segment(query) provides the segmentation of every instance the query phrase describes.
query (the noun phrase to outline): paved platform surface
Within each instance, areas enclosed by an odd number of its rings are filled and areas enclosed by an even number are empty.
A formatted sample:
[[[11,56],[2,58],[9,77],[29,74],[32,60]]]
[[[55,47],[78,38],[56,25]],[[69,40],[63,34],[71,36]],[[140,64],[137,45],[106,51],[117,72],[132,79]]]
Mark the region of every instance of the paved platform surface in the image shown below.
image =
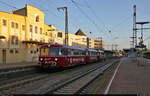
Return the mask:
[[[121,61],[120,66],[116,74],[114,79],[113,80],[111,85],[108,94],[150,94],[150,60],[143,58],[137,57],[139,58],[133,58],[123,57]]]
[[[40,65],[36,62],[22,62],[20,63],[16,63],[4,64],[0,64],[0,70],[4,69],[8,69],[20,67],[25,67],[34,66],[38,66]]]

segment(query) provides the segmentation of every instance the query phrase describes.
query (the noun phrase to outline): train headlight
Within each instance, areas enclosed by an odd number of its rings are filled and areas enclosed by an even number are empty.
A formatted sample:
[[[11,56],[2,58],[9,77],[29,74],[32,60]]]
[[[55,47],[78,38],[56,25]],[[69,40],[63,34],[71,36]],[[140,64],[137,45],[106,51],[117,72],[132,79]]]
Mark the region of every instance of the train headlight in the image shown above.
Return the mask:
[[[44,58],[40,58],[40,61],[44,60],[42,59]]]
[[[55,58],[55,61],[59,60],[57,59],[59,58]]]

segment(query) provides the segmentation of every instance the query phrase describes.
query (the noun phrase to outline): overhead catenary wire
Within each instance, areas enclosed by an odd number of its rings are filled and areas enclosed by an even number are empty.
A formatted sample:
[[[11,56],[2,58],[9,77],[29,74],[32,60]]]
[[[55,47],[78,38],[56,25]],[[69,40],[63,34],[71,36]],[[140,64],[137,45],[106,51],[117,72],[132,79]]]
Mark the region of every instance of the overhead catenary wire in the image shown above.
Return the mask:
[[[88,4],[87,0],[85,0],[85,3],[86,5],[90,10],[97,19],[99,19],[105,29],[109,32],[109,29],[107,25],[107,28],[103,21],[99,18],[91,6],[89,6],[89,2]]]
[[[46,9],[44,11],[48,12],[46,13],[50,13],[55,17],[57,17],[61,20],[65,19],[64,18],[57,15],[52,11],[47,8],[42,6],[36,2],[34,2],[30,0],[29,0],[31,3],[39,6],[43,9]],[[77,27],[77,25],[73,23],[69,23],[72,25],[76,27]],[[50,4],[49,3],[49,5],[50,5]],[[48,5],[48,7],[49,7],[49,6]],[[57,9],[57,8],[56,7],[56,9]],[[69,19],[69,21],[70,21],[70,20]]]
[[[57,15],[52,11],[51,11],[48,9],[42,6],[35,2],[32,1],[34,0],[27,0],[29,1],[33,4],[35,4],[43,8],[44,9],[46,9],[42,11],[46,11],[52,13],[53,16],[57,16],[58,17],[58,15]]]
[[[7,3],[2,1],[0,1],[0,3],[12,8],[16,9],[20,9]]]
[[[92,19],[82,10],[83,9],[79,7],[77,3],[73,0],[70,1],[76,6],[74,7],[77,7],[82,14],[94,25],[97,30],[97,31],[101,32],[99,31],[104,32],[100,30],[98,26],[93,19]],[[108,35],[108,34],[107,33],[107,35]]]

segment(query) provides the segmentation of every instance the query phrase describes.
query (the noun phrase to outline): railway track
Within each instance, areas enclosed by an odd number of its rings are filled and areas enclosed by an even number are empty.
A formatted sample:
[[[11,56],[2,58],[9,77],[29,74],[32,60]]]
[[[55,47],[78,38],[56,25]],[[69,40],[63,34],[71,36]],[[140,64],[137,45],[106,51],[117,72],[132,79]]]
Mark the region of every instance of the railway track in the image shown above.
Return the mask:
[[[113,64],[117,62],[115,61],[106,65],[105,64],[101,66],[95,67],[97,68],[92,68],[75,76],[72,76],[69,80],[69,78],[65,80],[63,80],[60,82],[56,83],[52,85],[48,85],[38,90],[32,91],[31,94],[74,94],[78,93],[84,89],[84,87],[85,87],[98,76],[104,73],[102,72],[106,70]]]
[[[103,71],[107,70],[110,66],[114,64],[116,61],[115,62],[105,65],[101,67],[96,68],[88,71],[88,72],[82,74],[74,78],[73,78],[61,86],[57,88],[54,90],[50,91],[50,93],[55,94],[79,94],[87,85],[98,77],[98,76],[103,74]]]
[[[39,74],[39,69],[36,65],[35,67],[30,67],[22,68],[18,69],[20,68],[15,69],[17,68],[13,69],[9,70],[11,69],[3,71],[1,69],[0,76],[0,86],[6,85],[8,83],[16,82],[17,81],[32,77],[37,75],[38,72]]]
[[[18,81],[17,79],[16,82],[7,83],[1,86],[0,87],[0,93],[3,94],[9,93],[10,94],[22,93],[25,94],[25,93],[32,94],[38,94],[53,93],[52,90],[56,90],[56,88],[60,87],[60,85],[62,86],[63,84],[62,83],[63,81],[65,85],[65,82],[68,82],[68,80],[73,80],[74,82],[73,77],[74,79],[78,77],[80,78],[80,76],[79,75],[83,73],[88,74],[85,72],[90,72],[90,70],[95,68],[96,67],[101,65],[102,66],[106,65],[104,64],[97,64],[93,65],[93,64],[88,66],[84,66],[84,67],[79,69],[79,67],[66,70],[60,72],[52,73],[39,74],[39,73],[31,75],[32,76],[27,76],[27,77]]]

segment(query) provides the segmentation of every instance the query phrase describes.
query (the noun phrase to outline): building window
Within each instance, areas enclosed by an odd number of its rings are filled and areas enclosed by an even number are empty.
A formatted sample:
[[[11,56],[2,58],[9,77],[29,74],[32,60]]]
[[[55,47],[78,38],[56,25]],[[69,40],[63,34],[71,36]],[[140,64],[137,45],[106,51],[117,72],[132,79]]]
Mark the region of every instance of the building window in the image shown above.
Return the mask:
[[[11,38],[11,44],[14,44],[15,42],[15,37],[13,35]]]
[[[37,53],[39,51],[38,47],[37,49]]]
[[[13,49],[12,50],[11,48],[10,53],[13,53]]]
[[[39,22],[39,16],[36,16],[36,22]]]
[[[58,37],[62,37],[62,32],[58,32],[57,38]]]
[[[38,41],[36,38],[35,41]]]
[[[16,37],[15,39],[16,43],[15,41],[16,45],[18,45],[18,37]]]
[[[16,55],[18,52],[19,54],[18,50],[15,50]]]
[[[82,38],[82,41],[85,41],[85,38]]]
[[[14,28],[14,22],[11,22],[11,27]]]
[[[52,33],[50,33],[50,37],[52,37]]]
[[[42,28],[40,28],[40,34],[42,34]]]
[[[45,47],[43,51],[45,54],[46,50]]]
[[[17,36],[11,36],[11,44],[14,45],[14,44],[18,45],[18,41],[19,43],[18,38]]]
[[[46,31],[45,35],[47,36],[48,34]]]
[[[22,30],[25,31],[25,25],[22,25]]]
[[[34,26],[30,25],[30,32],[33,32],[33,27]]]
[[[4,18],[3,20],[3,26],[6,26],[7,24],[7,22]]]
[[[36,25],[35,28],[35,33],[38,33],[38,29]]]
[[[16,23],[16,29],[18,29],[18,23]]]

